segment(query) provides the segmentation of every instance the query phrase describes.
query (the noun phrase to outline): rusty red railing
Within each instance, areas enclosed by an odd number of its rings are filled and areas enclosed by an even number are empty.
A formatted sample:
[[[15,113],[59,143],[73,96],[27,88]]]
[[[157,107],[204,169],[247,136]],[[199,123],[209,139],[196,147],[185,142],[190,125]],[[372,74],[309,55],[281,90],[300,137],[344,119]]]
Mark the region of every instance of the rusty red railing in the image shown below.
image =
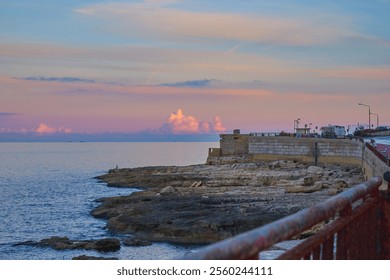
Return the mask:
[[[269,248],[276,243],[287,240],[321,223],[327,223],[321,230],[295,247],[280,255],[278,259],[381,259],[386,258],[390,255],[382,250],[389,248],[388,235],[384,232],[382,223],[385,215],[389,220],[389,213],[383,215],[381,208],[382,195],[380,195],[379,187],[382,183],[382,178],[375,177],[370,180],[351,188],[316,205],[302,210],[294,214],[258,228],[208,246],[183,257],[188,259],[261,259],[261,252]]]

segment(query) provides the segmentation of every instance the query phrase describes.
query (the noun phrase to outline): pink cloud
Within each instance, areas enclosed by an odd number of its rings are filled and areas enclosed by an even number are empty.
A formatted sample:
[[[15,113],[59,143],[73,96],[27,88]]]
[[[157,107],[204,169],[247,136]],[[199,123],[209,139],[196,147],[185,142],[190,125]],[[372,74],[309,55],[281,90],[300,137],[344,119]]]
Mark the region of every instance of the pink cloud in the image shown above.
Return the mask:
[[[221,120],[220,117],[216,116],[215,115],[214,120],[213,128],[215,132],[222,132],[226,131],[226,129],[223,125]]]
[[[198,132],[199,128],[199,121],[195,118],[191,116],[188,116],[184,115],[182,109],[178,109],[176,113],[171,113],[168,119],[168,124],[170,124],[172,129],[172,132],[176,133],[179,132],[190,133],[194,133]]]
[[[200,130],[204,132],[209,132],[210,130],[210,124],[207,122],[202,122],[200,125]]]
[[[38,127],[34,129],[34,132],[37,133],[48,133],[46,134],[55,133],[71,133],[72,131],[71,129],[62,127],[58,128],[55,128],[51,127],[44,123],[40,123]]]
[[[220,118],[218,116],[214,117],[214,122],[212,123],[207,122],[203,121],[199,121],[196,117],[185,115],[182,109],[178,109],[175,113],[171,113],[167,120],[167,122],[162,125],[159,131],[164,133],[183,134],[193,134],[210,133],[221,132],[225,131],[225,129]]]

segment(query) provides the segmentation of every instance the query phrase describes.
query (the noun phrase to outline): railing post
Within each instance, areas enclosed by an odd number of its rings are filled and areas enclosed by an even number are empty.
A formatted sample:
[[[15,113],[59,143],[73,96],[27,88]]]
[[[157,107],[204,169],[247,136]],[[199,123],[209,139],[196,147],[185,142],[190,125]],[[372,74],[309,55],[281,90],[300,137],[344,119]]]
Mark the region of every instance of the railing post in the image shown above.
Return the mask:
[[[385,172],[383,176],[384,180],[388,182],[388,188],[387,190],[389,193],[390,189],[390,171],[386,171],[388,172]]]
[[[380,245],[381,250],[381,254],[380,258],[383,259],[390,259],[390,173],[389,171],[384,173],[384,177],[383,175],[384,180],[388,182],[388,188],[387,190],[382,192],[381,215],[381,236],[380,240],[381,246]]]
[[[339,260],[345,260],[349,259],[349,252],[348,248],[350,247],[350,226],[347,226],[338,232],[337,240],[336,253],[336,259]],[[349,206],[342,210],[340,214],[341,218],[345,218],[350,217],[352,212],[352,208],[351,205],[347,205]]]

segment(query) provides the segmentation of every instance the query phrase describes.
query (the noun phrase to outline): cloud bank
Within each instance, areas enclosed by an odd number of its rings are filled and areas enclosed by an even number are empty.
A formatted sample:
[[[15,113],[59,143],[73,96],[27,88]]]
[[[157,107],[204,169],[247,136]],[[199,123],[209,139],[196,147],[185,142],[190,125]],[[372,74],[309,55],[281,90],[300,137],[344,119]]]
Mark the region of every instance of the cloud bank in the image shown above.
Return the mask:
[[[351,28],[348,19],[336,15],[320,13],[302,18],[277,15],[267,15],[246,13],[196,12],[178,8],[171,5],[177,1],[145,1],[135,3],[123,3],[115,2],[94,4],[74,10],[81,15],[103,19],[109,24],[106,29],[124,34],[179,41],[193,39],[203,39],[224,40],[244,42],[261,42],[285,45],[314,45],[337,41],[345,37],[358,36],[357,32]]]
[[[14,115],[19,115],[18,113],[6,112],[0,112],[0,118],[2,117],[6,118],[7,117],[16,116]]]
[[[186,87],[197,88],[201,88],[209,86],[213,82],[218,80],[212,79],[204,79],[202,80],[194,80],[181,82],[173,83],[168,83],[160,84],[160,86],[179,87]]]
[[[92,79],[86,79],[74,77],[25,77],[20,79],[27,80],[36,81],[55,82],[74,83],[95,83],[96,81]]]
[[[51,127],[44,123],[40,123],[39,126],[34,129],[35,134],[36,133],[43,134],[64,133],[72,133],[72,130],[68,128],[63,127],[57,128]]]
[[[184,114],[182,109],[178,109],[175,113],[171,113],[166,122],[160,127],[159,131],[160,133],[175,134],[199,134],[216,133],[220,133],[226,131],[226,130],[222,123],[221,119],[217,116],[215,116],[213,122],[200,121],[196,118],[192,116],[186,115]]]

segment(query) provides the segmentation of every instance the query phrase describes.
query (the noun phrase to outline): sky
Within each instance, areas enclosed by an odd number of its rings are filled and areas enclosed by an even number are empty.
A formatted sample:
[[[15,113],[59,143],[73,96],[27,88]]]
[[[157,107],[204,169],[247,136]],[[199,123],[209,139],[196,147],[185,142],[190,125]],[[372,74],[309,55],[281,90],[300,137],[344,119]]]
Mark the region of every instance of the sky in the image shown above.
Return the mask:
[[[147,135],[148,139],[164,139],[168,136],[178,139],[183,135],[205,136],[231,132],[234,128],[244,132],[293,132],[295,120],[300,119],[299,127],[307,125],[314,129],[331,124],[349,126],[353,129],[358,125],[368,126],[369,114],[373,125],[390,125],[390,37],[390,0],[346,0],[340,1],[310,0],[240,0],[139,0],[135,1],[83,0],[0,0],[0,139],[28,139],[32,137],[53,136],[90,135],[115,135],[124,134],[134,136]]]

